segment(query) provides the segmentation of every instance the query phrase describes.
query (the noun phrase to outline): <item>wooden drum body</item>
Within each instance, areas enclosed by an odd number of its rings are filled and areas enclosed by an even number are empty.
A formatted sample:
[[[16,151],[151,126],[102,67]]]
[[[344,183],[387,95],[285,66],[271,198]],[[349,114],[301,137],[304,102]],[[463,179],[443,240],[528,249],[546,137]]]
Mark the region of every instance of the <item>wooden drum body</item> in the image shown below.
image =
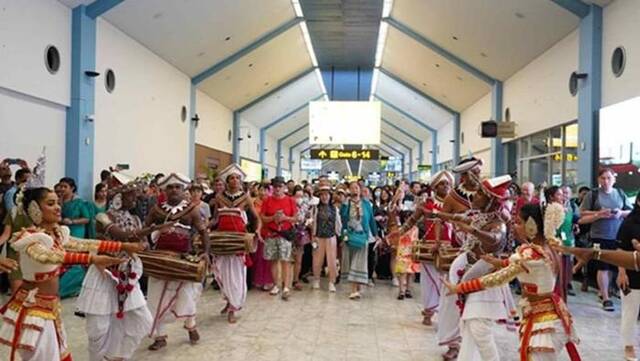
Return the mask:
[[[451,246],[452,245],[448,243],[444,243],[439,247],[437,257],[436,255],[435,265],[438,270],[443,271],[449,271],[451,265],[460,252],[460,248]]]
[[[211,245],[211,253],[215,255],[231,255],[255,252],[254,247],[258,245],[254,242],[254,233],[238,232],[227,232],[213,231],[209,233]]]
[[[190,255],[185,255],[169,251],[152,250],[150,251],[144,251],[137,254],[143,264],[143,272],[147,275],[158,279],[179,281],[202,282],[206,276],[206,265],[205,261],[196,256]]]

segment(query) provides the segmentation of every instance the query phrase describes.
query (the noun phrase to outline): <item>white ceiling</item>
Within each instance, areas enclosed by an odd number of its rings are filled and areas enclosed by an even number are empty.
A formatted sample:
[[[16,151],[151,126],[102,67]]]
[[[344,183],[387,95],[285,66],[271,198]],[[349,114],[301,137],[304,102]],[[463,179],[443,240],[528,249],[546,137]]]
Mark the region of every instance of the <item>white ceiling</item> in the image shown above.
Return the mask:
[[[265,126],[280,117],[306,103],[310,100],[322,95],[322,89],[318,83],[317,75],[313,71],[288,86],[256,104],[247,110],[241,113],[241,120],[248,121],[260,128]],[[307,119],[308,121],[308,112],[306,112]]]
[[[579,22],[578,17],[549,0],[485,0],[479,1],[457,0],[399,0],[394,3],[392,17],[484,72],[501,80],[505,80],[575,29]]]
[[[376,94],[398,107],[420,119],[433,128],[438,129],[445,125],[453,120],[453,116],[441,108],[417,93],[404,86],[381,72],[379,72],[378,81],[376,89]]]
[[[126,0],[111,10],[104,16],[108,21],[167,61],[192,77],[243,48],[263,35],[296,16],[289,0],[218,0],[214,1],[192,0]]]

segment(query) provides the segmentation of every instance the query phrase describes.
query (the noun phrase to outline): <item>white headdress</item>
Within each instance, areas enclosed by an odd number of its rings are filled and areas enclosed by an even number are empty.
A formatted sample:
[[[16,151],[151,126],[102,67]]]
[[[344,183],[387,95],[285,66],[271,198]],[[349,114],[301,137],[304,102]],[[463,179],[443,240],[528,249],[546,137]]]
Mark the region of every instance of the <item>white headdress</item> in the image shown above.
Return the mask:
[[[231,175],[237,175],[240,179],[242,181],[246,178],[246,174],[237,163],[232,163],[221,171],[218,176],[225,181],[226,181],[227,177]]]
[[[163,189],[170,185],[180,185],[184,187],[188,186],[191,182],[189,178],[184,175],[180,173],[171,173],[163,178],[158,182],[158,186],[162,189]]]

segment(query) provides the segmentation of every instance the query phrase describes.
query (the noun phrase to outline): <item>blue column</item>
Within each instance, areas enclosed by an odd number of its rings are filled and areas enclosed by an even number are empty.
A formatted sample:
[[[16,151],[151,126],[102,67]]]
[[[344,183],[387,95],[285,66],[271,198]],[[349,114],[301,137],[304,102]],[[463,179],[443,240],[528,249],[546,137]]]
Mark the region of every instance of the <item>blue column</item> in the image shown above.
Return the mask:
[[[437,153],[438,149],[438,132],[433,130],[432,135],[432,165],[431,169],[432,169],[431,173],[433,176],[438,169],[438,157]]]
[[[504,163],[504,147],[503,149],[501,138],[495,138],[491,140],[491,176],[501,175],[503,173]],[[502,82],[497,80],[493,83],[492,92],[492,120],[498,122],[502,121],[503,88]]]
[[[579,45],[579,72],[589,74],[586,78],[579,80],[578,103],[578,180],[581,185],[593,186],[595,183],[599,159],[598,153],[599,141],[599,111],[601,104],[602,48],[602,8],[591,4],[589,14],[581,19],[579,30],[580,34]]]
[[[460,128],[461,124],[460,113],[456,112],[454,115],[453,126],[453,158],[452,156],[454,166],[458,164],[460,160]]]
[[[293,167],[293,148],[295,147],[290,147],[289,150],[289,169],[290,173],[292,173]]]
[[[419,141],[418,143],[419,149],[419,163],[420,165],[424,164],[424,158],[423,145],[423,141]]]
[[[409,181],[413,181],[413,149],[409,148],[409,168],[408,177]]]
[[[196,114],[196,88],[195,84],[191,83],[190,90],[190,97],[189,120],[188,118],[189,126],[189,130],[188,169],[190,175],[194,180],[196,176],[195,161],[195,154],[196,132],[196,127],[197,123],[192,120]]]
[[[259,138],[259,160],[262,168],[264,169],[266,164],[265,159],[266,134],[266,130],[267,129],[264,128],[260,129]],[[277,175],[279,175],[278,172]]]
[[[276,163],[277,164],[276,169],[276,176],[282,176],[282,159],[281,161],[282,155],[282,140],[279,139],[277,142]],[[264,157],[261,152],[261,161],[264,165]]]
[[[233,138],[232,139],[232,156],[233,162],[239,164],[240,162],[240,146],[239,142],[240,132],[239,126],[240,122],[240,115],[237,111],[233,113],[233,123],[232,128],[233,126],[232,134]]]
[[[94,122],[88,118],[94,116],[94,106],[95,83],[94,79],[86,75],[84,71],[95,71],[96,51],[96,20],[88,15],[85,6],[81,5],[72,10],[72,43],[71,66],[71,101],[66,116],[66,152],[65,171],[66,175],[75,179],[77,183],[79,196],[93,200],[94,159],[94,145],[95,137]]]

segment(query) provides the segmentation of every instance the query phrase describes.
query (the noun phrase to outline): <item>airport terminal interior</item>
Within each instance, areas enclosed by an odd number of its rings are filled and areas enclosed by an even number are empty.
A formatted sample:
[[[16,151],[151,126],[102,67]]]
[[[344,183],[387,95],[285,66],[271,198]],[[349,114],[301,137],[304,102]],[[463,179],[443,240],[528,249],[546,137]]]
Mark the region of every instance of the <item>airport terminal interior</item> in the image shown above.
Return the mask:
[[[640,125],[640,0],[0,0],[0,361],[280,360],[481,361],[637,361],[640,357],[638,326],[640,311]]]

